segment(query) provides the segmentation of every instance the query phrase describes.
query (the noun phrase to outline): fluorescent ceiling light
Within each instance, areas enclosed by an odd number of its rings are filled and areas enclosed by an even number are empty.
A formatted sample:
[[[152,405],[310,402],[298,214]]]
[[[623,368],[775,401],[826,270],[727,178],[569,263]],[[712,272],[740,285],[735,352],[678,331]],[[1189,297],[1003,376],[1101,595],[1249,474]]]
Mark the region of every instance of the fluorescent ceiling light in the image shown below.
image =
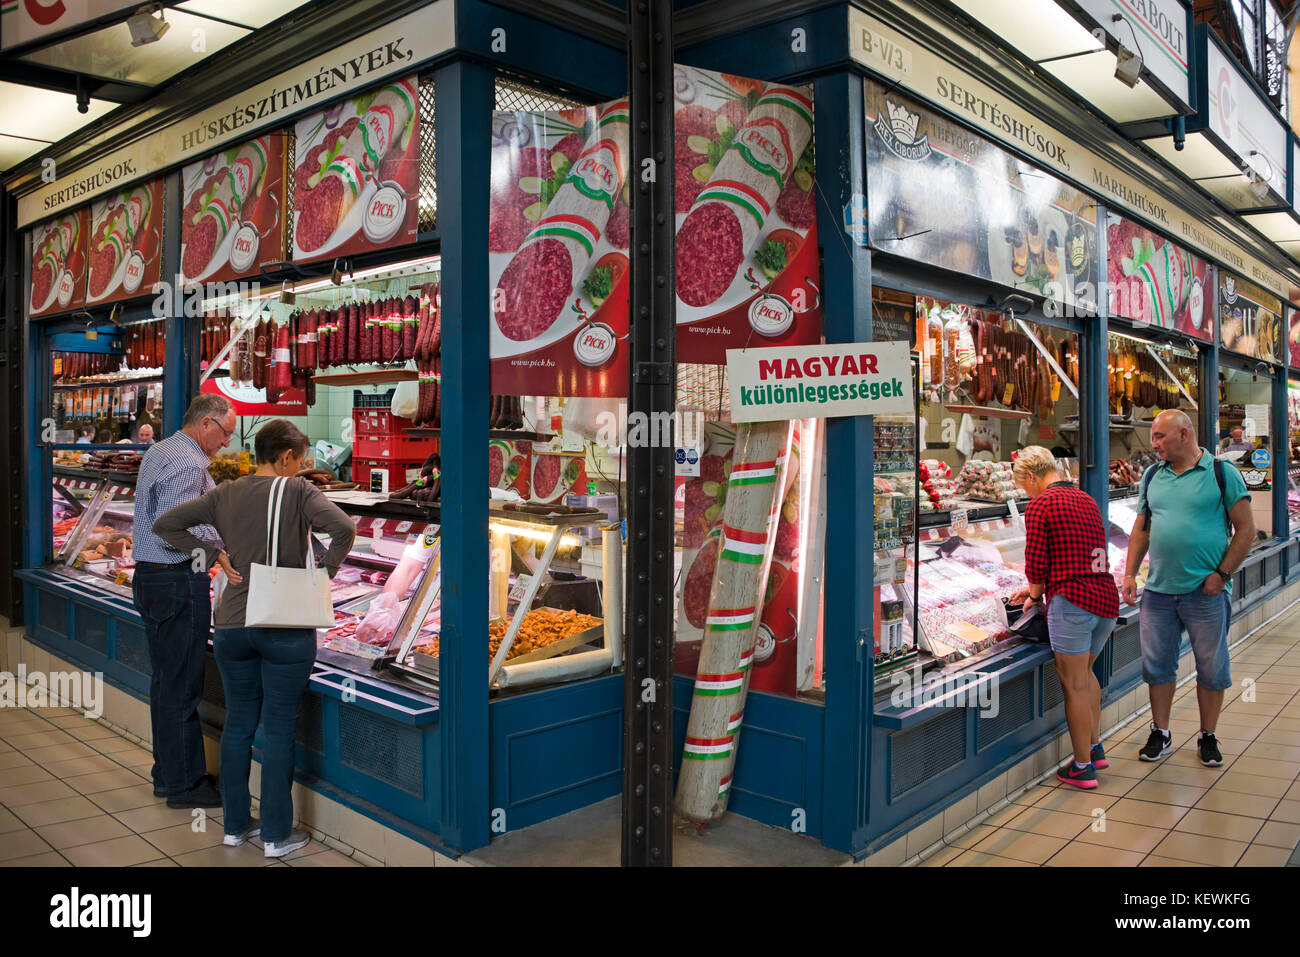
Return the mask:
[[[1219,177],[1236,177],[1240,182],[1241,170],[1237,163],[1216,146],[1202,131],[1187,132],[1184,149],[1180,151],[1175,149],[1172,135],[1142,141],[1150,148],[1186,176],[1196,180]]]
[[[1284,212],[1269,212],[1265,213],[1243,213],[1243,218],[1267,238],[1276,244],[1291,243],[1300,243],[1300,221],[1295,214]]]
[[[1146,83],[1130,88],[1117,79],[1113,72],[1114,56],[1107,51],[1098,51],[1090,54],[1042,63],[1041,68],[1051,73],[1064,85],[1095,106],[1117,123],[1123,124],[1172,116],[1178,112],[1154,89]]]
[[[0,135],[50,142],[56,142],[115,108],[115,104],[104,100],[91,99],[87,114],[78,113],[75,94],[0,81]]]
[[[1053,0],[1022,0],[1013,4],[1003,0],[965,0],[961,5],[964,12],[987,26],[1006,43],[1036,61],[1091,52],[1104,49],[1104,44]]]

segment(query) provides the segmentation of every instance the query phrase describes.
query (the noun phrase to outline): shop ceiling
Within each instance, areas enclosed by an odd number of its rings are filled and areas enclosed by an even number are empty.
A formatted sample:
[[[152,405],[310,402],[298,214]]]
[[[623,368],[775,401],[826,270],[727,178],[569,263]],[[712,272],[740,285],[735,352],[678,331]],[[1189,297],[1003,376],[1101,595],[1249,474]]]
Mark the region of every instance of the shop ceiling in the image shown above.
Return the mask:
[[[274,69],[313,41],[313,24],[327,23],[323,32],[336,39],[343,9],[353,21],[386,4],[332,0],[324,3],[301,0],[169,0],[161,3],[85,0],[79,4],[50,3],[46,0],[10,0],[0,8],[0,172],[14,169],[25,161],[50,155],[52,146],[73,134],[111,125],[118,134],[134,109],[157,100],[159,92],[185,86],[191,102],[202,94],[201,84],[186,84],[186,79],[242,50],[254,55],[239,56],[241,78],[257,72],[256,62]]]

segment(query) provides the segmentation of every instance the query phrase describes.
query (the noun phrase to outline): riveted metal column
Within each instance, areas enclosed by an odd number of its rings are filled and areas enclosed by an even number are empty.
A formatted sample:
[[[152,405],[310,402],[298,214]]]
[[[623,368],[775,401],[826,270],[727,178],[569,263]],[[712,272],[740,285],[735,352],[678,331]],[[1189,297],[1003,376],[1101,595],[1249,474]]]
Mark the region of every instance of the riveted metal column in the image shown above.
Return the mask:
[[[24,565],[24,530],[30,527],[23,514],[27,476],[24,419],[24,365],[26,358],[22,309],[26,288],[22,281],[24,260],[21,237],[14,229],[16,205],[9,193],[0,191],[0,281],[0,391],[4,409],[0,415],[4,436],[4,473],[0,488],[8,509],[6,526],[0,541],[0,611],[14,624],[22,622],[22,589],[11,575],[15,569]]]
[[[668,447],[641,447],[628,450],[628,579],[626,592],[622,831],[622,863],[626,866],[670,866],[672,839],[672,674],[674,554],[674,434]],[[630,391],[628,413],[654,422],[658,414],[675,412],[674,190],[672,138],[673,80],[672,0],[640,0],[629,4],[628,63],[631,127],[629,173],[634,186],[631,192],[632,252],[630,272]]]

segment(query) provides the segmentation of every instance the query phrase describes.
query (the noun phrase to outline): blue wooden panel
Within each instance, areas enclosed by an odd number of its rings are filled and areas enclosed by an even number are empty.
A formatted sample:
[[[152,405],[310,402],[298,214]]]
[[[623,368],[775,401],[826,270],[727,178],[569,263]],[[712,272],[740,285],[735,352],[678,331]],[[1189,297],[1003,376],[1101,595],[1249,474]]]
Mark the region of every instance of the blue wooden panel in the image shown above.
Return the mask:
[[[71,604],[61,597],[42,591],[37,591],[36,595],[28,607],[35,610],[35,619],[40,635],[67,638],[70,632],[69,620],[71,613]]]
[[[123,666],[146,676],[152,675],[152,667],[144,628],[138,624],[118,619],[116,623],[116,635],[115,658]]]
[[[763,79],[790,79],[849,62],[849,34],[846,5],[835,5],[694,44],[680,46],[676,55],[677,62],[709,69],[731,72]],[[795,52],[792,32],[797,28],[803,30],[808,43],[804,52]],[[817,136],[820,143],[824,112],[819,106],[817,120]],[[840,122],[850,122],[846,115]]]
[[[107,656],[109,652],[108,643],[108,627],[109,619],[107,615],[84,604],[75,602],[71,637],[101,655]]]

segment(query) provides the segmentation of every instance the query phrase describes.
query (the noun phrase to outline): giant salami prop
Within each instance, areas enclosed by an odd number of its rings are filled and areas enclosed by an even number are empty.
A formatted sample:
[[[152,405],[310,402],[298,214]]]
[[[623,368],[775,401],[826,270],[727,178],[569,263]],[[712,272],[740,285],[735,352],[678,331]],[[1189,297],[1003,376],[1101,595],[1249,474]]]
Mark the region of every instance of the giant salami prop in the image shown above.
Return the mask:
[[[770,565],[779,504],[784,496],[791,423],[786,421],[741,426],[738,430],[721,531],[714,543],[712,578],[706,620],[675,801],[676,811],[698,824],[715,820],[725,812],[736,755],[755,643],[758,613]]]

